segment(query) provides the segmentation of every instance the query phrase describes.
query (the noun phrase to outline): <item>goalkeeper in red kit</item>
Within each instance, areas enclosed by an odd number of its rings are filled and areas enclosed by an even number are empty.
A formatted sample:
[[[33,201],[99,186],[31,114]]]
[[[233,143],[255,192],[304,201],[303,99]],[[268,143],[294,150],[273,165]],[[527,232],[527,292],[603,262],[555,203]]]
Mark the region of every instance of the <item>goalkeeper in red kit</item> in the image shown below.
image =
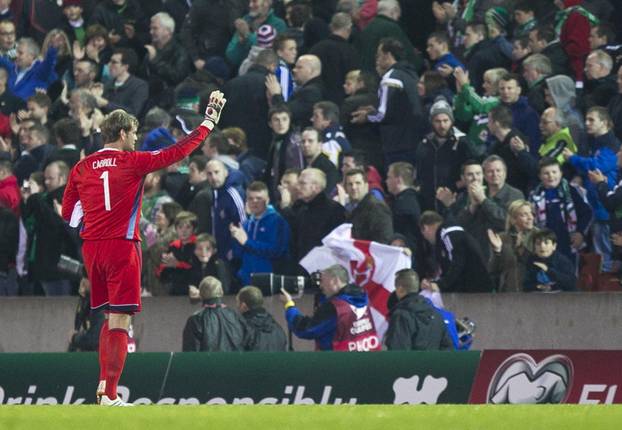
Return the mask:
[[[91,285],[91,309],[104,309],[108,317],[100,333],[99,352],[100,374],[97,395],[99,404],[109,406],[129,406],[117,396],[117,385],[123,369],[127,352],[128,332],[131,316],[141,310],[140,292],[141,254],[139,229],[144,177],[149,173],[161,169],[186,157],[201,144],[217,123],[226,100],[220,90],[211,93],[203,122],[184,139],[165,149],[151,152],[135,152],[135,143],[137,139],[138,119],[122,110],[116,110],[107,115],[101,125],[104,148],[81,160],[71,171],[64,194],[62,206],[62,217],[75,228],[81,223],[81,234],[84,263]]]

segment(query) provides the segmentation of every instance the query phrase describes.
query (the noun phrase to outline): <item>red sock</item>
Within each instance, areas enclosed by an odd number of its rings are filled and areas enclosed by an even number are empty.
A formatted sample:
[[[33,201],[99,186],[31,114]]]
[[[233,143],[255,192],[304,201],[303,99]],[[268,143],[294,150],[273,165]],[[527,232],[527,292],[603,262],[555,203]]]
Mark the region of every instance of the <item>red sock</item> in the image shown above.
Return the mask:
[[[98,353],[100,370],[99,377],[99,381],[106,379],[106,359],[108,347],[108,335],[109,331],[108,326],[108,320],[106,319],[103,324],[100,332]]]
[[[127,353],[128,335],[127,331],[123,329],[110,329],[108,336],[108,348],[106,362],[106,394],[109,399],[113,400],[117,398],[117,385],[124,367],[124,365]]]

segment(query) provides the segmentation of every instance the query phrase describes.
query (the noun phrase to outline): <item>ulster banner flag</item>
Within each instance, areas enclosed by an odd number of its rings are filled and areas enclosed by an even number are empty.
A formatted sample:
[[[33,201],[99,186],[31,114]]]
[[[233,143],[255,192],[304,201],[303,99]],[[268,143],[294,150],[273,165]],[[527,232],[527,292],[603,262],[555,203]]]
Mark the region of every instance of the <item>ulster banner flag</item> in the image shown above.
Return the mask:
[[[299,262],[309,273],[323,269],[334,264],[340,264],[349,270],[350,281],[366,289],[370,300],[371,310],[378,335],[381,339],[387,328],[387,300],[390,294],[395,289],[394,282],[395,273],[399,270],[411,267],[411,258],[403,252],[401,248],[368,241],[351,239],[351,224],[342,224],[326,236],[322,241],[324,246],[316,247],[312,250]]]

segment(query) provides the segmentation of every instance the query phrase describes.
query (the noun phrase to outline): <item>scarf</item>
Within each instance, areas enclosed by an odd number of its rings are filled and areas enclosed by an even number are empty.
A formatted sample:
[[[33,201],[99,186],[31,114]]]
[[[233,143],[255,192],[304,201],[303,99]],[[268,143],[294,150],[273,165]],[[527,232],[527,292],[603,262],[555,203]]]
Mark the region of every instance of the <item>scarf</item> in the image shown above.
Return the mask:
[[[570,190],[570,186],[566,179],[562,179],[560,185],[556,188],[557,194],[557,198],[549,201],[549,204],[559,204],[562,219],[566,226],[569,233],[575,232],[577,225],[577,215],[571,195]],[[546,189],[540,184],[533,190],[530,200],[534,203],[536,214],[536,224],[540,227],[546,227],[546,218],[547,208]]]
[[[577,12],[587,18],[592,26],[595,26],[599,24],[599,19],[594,15],[581,6],[577,5],[561,10],[556,13],[555,20],[555,32],[558,37],[560,36],[562,28],[571,13]]]

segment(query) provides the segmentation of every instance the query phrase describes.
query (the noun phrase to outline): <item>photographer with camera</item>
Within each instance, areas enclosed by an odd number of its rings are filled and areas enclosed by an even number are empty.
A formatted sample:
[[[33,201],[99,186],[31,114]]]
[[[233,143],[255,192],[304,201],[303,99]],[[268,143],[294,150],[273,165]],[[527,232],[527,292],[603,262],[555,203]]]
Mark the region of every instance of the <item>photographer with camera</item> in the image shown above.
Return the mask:
[[[320,280],[320,289],[323,294],[319,297],[317,308],[312,316],[304,316],[295,305],[290,294],[282,288],[280,299],[284,304],[286,312],[285,317],[293,334],[302,339],[315,339],[317,350],[350,351],[377,351],[381,349],[381,343],[377,335],[370,310],[368,297],[364,289],[354,284],[349,283],[349,274],[343,266],[336,264],[321,271]]]

